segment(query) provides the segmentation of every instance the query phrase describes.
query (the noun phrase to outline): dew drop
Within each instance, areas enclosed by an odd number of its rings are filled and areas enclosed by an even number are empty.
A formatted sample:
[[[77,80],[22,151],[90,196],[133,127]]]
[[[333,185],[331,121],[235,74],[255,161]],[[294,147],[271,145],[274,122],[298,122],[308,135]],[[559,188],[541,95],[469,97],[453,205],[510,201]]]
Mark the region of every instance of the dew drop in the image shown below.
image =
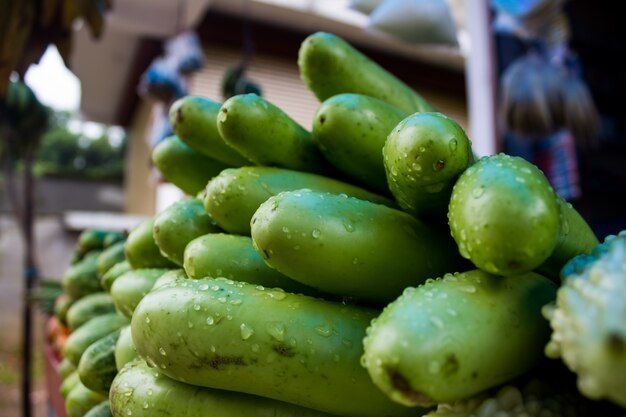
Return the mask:
[[[316,228],[312,230],[311,235],[314,239],[318,239],[321,235],[321,231],[318,229]]]
[[[353,232],[354,230],[354,226],[351,221],[348,220],[343,223],[345,230],[349,232]]]
[[[240,299],[234,299],[230,301],[230,304],[233,305],[240,305],[244,302]]]
[[[283,323],[270,323],[267,327],[267,331],[270,335],[273,338],[278,341],[283,341],[284,337],[285,327]]]
[[[146,315],[145,322],[147,324],[151,323],[150,322],[150,318],[147,316]]]
[[[159,349],[158,349],[160,354],[163,356],[167,356],[167,354],[164,348],[163,347],[159,347]]]
[[[199,311],[201,307],[200,306],[197,302],[195,305],[194,303],[194,307],[193,307],[195,311]]]
[[[451,139],[448,144],[451,151],[451,152],[455,152],[458,146],[458,143],[456,139]]]
[[[240,328],[241,336],[242,340],[246,340],[250,338],[254,333],[254,330],[250,327],[244,323],[243,322],[240,326]]]
[[[215,322],[214,318],[212,316],[208,316],[206,320],[207,325],[213,325]]]
[[[328,327],[324,326],[317,326],[316,328],[315,326],[315,331],[320,335],[324,337],[330,337],[332,334],[332,329]]]
[[[208,290],[209,287],[208,284],[201,284],[199,288],[204,291]]]
[[[478,187],[473,189],[472,192],[472,196],[475,198],[480,198],[484,193],[484,186],[480,186]]]

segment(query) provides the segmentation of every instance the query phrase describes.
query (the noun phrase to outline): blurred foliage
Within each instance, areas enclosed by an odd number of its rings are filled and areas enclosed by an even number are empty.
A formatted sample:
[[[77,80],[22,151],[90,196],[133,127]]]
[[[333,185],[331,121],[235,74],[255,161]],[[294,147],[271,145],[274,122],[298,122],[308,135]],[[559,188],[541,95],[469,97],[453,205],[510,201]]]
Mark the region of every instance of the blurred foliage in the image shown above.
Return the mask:
[[[107,128],[102,129],[102,134],[97,137],[90,137],[80,132],[76,133],[69,128],[71,117],[68,112],[55,112],[49,131],[43,135],[36,157],[35,171],[38,176],[49,176],[91,180],[122,181],[124,170],[125,138],[119,143],[112,143],[111,137]]]
[[[60,282],[56,280],[46,279],[42,279],[37,287],[31,292],[30,300],[37,304],[41,312],[47,315],[52,315],[54,312],[54,307],[56,300],[63,292]]]

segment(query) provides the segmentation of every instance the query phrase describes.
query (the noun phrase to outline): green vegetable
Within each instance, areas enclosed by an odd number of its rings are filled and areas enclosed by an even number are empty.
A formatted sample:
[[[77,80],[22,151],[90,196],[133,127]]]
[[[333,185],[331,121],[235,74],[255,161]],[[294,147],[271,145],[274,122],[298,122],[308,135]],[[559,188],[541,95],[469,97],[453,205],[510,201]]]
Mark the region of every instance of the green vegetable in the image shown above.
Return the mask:
[[[229,166],[218,161],[212,159],[194,150],[183,142],[176,135],[165,139],[156,146],[152,153],[152,160],[157,168],[166,180],[172,183],[189,195],[195,195],[203,189],[208,181]]]
[[[90,409],[88,413],[86,413],[84,417],[112,417],[112,414],[108,399],[99,404]]]
[[[84,254],[94,250],[99,250],[103,249],[104,245],[104,240],[111,232],[105,230],[93,229],[84,230],[79,236],[77,244],[79,253]]]
[[[75,302],[67,311],[67,320],[68,326],[71,330],[75,330],[88,321],[93,318],[105,314],[115,312],[115,307],[109,294],[101,292],[88,295]]]
[[[401,207],[407,211],[416,215],[431,215],[435,217],[443,216],[446,212],[454,184],[459,176],[470,164],[473,160],[471,144],[462,128],[453,120],[440,113],[416,113],[403,120],[391,132],[383,149],[384,164],[389,188]]]
[[[137,361],[122,370],[113,383],[110,396],[110,403],[114,417],[172,417],[332,417],[331,415],[282,402],[260,397],[232,392],[202,388],[178,382],[168,378],[149,368],[142,361]]]
[[[65,400],[71,391],[76,385],[80,383],[80,379],[77,371],[75,370],[68,375],[63,381],[60,387],[60,394]]]
[[[563,257],[588,252],[597,241],[590,229],[570,205],[560,203],[542,172],[535,166],[521,158],[501,154],[483,158],[464,172],[453,188],[448,215],[451,232],[458,245],[461,255],[469,259],[479,268],[498,275],[509,275],[522,273],[538,268],[547,261],[550,265],[556,260],[564,261]],[[560,270],[562,264],[551,266]]]
[[[128,261],[124,261],[116,264],[112,267],[101,277],[100,284],[104,290],[109,291],[112,284],[117,278],[126,272],[130,271],[132,269]]]
[[[75,365],[72,364],[68,359],[64,358],[59,365],[59,375],[61,379],[61,380],[65,380],[69,375],[73,373],[76,369]]]
[[[182,267],[181,269],[175,269],[169,270],[160,276],[155,282],[152,289],[158,288],[162,286],[167,285],[178,280],[185,279],[189,278]]]
[[[366,372],[359,364],[366,327],[377,311],[265,288],[259,286],[218,278],[179,282],[151,291],[140,303],[134,313],[131,326],[133,340],[138,353],[151,365],[169,377],[195,385],[253,394],[344,416],[379,417],[416,415],[416,411],[393,404],[374,386]]]
[[[68,393],[65,404],[68,417],[84,417],[87,412],[106,399],[106,396],[91,390],[86,387],[79,381],[73,389]]]
[[[542,357],[542,348],[550,334],[548,324],[541,315],[542,306],[554,299],[556,288],[550,280],[534,273],[505,278],[476,270],[432,280],[417,288],[407,288],[399,298],[387,306],[381,315],[373,321],[364,340],[365,353],[362,360],[375,384],[395,401],[408,406],[426,405],[463,399],[512,379],[533,368]]]
[[[430,227],[406,213],[380,205],[350,197],[302,190],[282,193],[269,199],[259,207],[252,220],[252,238],[256,247],[270,266],[299,282],[332,294],[351,297],[377,303],[386,303],[396,298],[407,286],[420,284],[427,279],[458,270],[461,260],[456,253],[454,243],[444,232]]]
[[[310,133],[277,107],[255,94],[236,95],[228,100],[221,107],[217,120],[217,125],[219,132],[226,143],[257,165],[274,166],[301,171],[324,173],[328,167],[326,162],[313,142]]]
[[[393,75],[355,49],[342,39],[329,33],[318,32],[305,39],[300,48],[298,62],[302,79],[321,102],[340,93],[358,93],[379,99],[408,113],[429,111],[433,108],[417,93]]]
[[[78,367],[78,373],[81,381],[84,386],[96,392],[106,395],[117,372],[115,357],[115,349],[120,333],[118,330],[96,341],[87,348],[80,359]]]
[[[92,251],[80,261],[68,269],[62,279],[62,285],[64,292],[72,298],[76,300],[88,295],[102,290],[97,273],[97,261],[99,252]]]
[[[224,234],[208,234],[192,240],[185,250],[185,270],[189,277],[196,279],[207,277],[215,278],[224,277],[253,284],[261,285],[272,288],[277,287],[289,292],[302,293],[309,295],[315,295],[316,291],[289,278],[267,265],[261,256],[253,247],[252,239],[248,237]]]
[[[553,330],[551,342],[546,346],[546,354],[552,358],[561,357],[567,366],[578,375],[578,387],[583,394],[592,399],[605,398],[626,408],[626,232],[622,232],[617,236],[608,236],[603,244],[597,246],[590,255],[581,255],[571,260],[563,269],[563,286],[558,290],[556,304],[546,307],[544,313],[549,320]]]
[[[284,191],[289,191],[307,188],[317,191],[348,195],[377,203],[388,205],[394,205],[389,200],[358,187],[319,175],[268,167],[245,167],[225,170],[207,184],[204,206],[207,212],[218,224],[221,228],[230,233],[246,235],[250,235],[250,221],[254,213],[262,203],[272,196]]]
[[[84,352],[91,344],[113,332],[128,324],[128,319],[125,317],[116,313],[110,313],[92,319],[70,334],[63,348],[63,356],[76,366],[78,366],[80,358]]]
[[[249,161],[226,143],[217,130],[217,119],[221,104],[203,97],[195,96],[186,96],[173,103],[169,111],[170,122],[176,135],[190,147],[206,156],[233,167],[248,165]]]
[[[375,98],[357,94],[340,94],[330,98],[322,103],[314,118],[312,134],[313,141],[317,144],[323,154],[334,166],[366,186],[385,194],[389,193],[382,155],[382,150],[389,134],[398,123],[409,114],[401,110]]]
[[[67,294],[62,294],[55,300],[54,309],[54,314],[61,324],[67,327],[67,312],[69,309],[76,301]]]
[[[133,269],[146,268],[171,268],[176,267],[174,263],[163,256],[155,242],[153,235],[154,219],[147,219],[130,232],[125,247],[126,258],[130,265]]]
[[[185,248],[189,242],[197,237],[210,233],[222,231],[206,213],[204,209],[203,204],[200,200],[194,198],[176,202],[157,215],[154,222],[153,231],[154,241],[159,248],[162,255],[178,265],[183,266],[183,256]]]
[[[111,297],[118,311],[130,319],[135,308],[140,301],[152,288],[158,278],[168,271],[167,269],[151,268],[139,269],[130,271],[120,276],[112,285],[110,291]]]
[[[139,357],[137,353],[133,343],[130,325],[122,328],[118,339],[116,344],[114,353],[115,359],[116,368],[119,372],[127,363],[131,362]]]
[[[110,247],[119,242],[125,241],[126,237],[125,233],[119,232],[110,232],[108,233],[107,233],[103,241],[103,249],[109,248]]]
[[[125,245],[123,241],[119,241],[111,246],[102,251],[102,252],[97,259],[97,275],[101,277],[112,267],[116,264],[125,260],[124,247]]]

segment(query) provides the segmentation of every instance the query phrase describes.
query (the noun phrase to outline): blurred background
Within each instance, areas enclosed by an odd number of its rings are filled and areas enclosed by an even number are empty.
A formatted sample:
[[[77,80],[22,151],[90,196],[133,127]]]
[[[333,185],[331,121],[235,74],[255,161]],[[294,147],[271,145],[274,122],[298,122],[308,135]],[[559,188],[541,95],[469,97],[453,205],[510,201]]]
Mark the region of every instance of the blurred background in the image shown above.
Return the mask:
[[[97,40],[89,26],[77,18],[65,40],[46,47],[23,73],[24,81],[51,111],[48,129],[42,136],[34,156],[36,224],[35,248],[41,277],[60,278],[69,262],[78,231],[92,227],[126,230],[179,198],[178,189],[163,182],[151,166],[150,150],[170,132],[167,117],[168,104],[184,94],[201,95],[219,101],[239,92],[257,91],[308,129],[319,103],[300,79],[297,63],[298,48],[306,36],[319,30],[338,34],[423,95],[438,110],[457,120],[468,132],[478,156],[504,152],[525,157],[542,168],[558,193],[580,210],[600,239],[626,228],[626,115],[623,100],[626,96],[626,65],[620,58],[625,46],[625,29],[614,2],[573,0],[479,0],[470,2],[452,0],[115,0],[105,16],[105,27]],[[20,345],[19,309],[22,301],[22,239],[11,213],[6,170],[0,176],[0,329],[0,417],[19,415]],[[47,415],[41,348],[36,346],[33,399],[37,416]],[[14,164],[13,171],[20,173],[20,162],[3,157],[3,165]]]

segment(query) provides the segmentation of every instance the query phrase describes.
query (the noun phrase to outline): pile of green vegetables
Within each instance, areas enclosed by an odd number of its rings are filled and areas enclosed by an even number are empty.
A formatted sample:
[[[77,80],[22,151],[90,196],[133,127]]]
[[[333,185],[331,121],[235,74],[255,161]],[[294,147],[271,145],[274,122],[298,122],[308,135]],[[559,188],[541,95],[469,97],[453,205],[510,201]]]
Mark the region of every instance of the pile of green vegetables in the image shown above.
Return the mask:
[[[304,82],[322,102],[310,133],[273,104],[254,94],[235,96],[221,104],[199,97],[186,97],[173,104],[170,114],[175,134],[154,148],[153,162],[164,177],[193,197],[177,202],[130,232],[124,243],[114,243],[100,253],[95,246],[68,272],[63,285],[73,303],[64,319],[73,330],[64,349],[67,370],[77,368],[64,382],[69,416],[201,417],[326,416],[373,417],[431,416],[619,416],[626,405],[626,235],[612,236],[600,244],[580,214],[555,194],[541,171],[527,161],[501,154],[477,159],[461,126],[436,111],[417,93],[336,36],[319,32],[304,40],[298,61]]]

